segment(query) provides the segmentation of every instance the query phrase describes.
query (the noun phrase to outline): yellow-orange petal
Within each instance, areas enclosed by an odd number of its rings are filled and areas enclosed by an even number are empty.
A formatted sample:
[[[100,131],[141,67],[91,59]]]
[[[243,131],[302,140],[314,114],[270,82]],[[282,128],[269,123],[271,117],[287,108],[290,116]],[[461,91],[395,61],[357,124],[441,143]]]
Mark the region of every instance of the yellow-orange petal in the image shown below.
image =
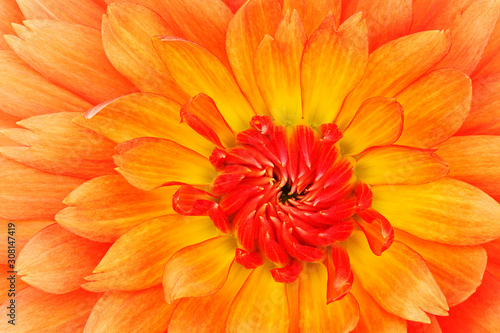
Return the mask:
[[[349,0],[342,10],[343,21],[357,12],[362,12],[368,28],[368,33],[370,50],[375,50],[380,46],[390,41],[405,35],[409,32],[412,21],[412,0],[393,1],[389,0]]]
[[[372,207],[385,216],[390,222],[392,226],[403,230],[423,239],[454,245],[475,245],[490,241],[500,236],[500,224],[498,220],[500,213],[500,204],[483,192],[472,185],[450,178],[442,178],[432,183],[412,186],[400,185],[376,186],[372,187],[373,197]]]
[[[211,97],[215,102],[221,113],[232,129],[238,132],[248,128],[248,124],[254,112],[241,92],[230,71],[210,52],[199,45],[192,42],[174,37],[166,37],[153,38],[153,44],[160,56],[162,60],[178,84],[191,96],[203,93]]]
[[[103,295],[97,302],[92,310],[85,326],[84,332],[90,333],[95,332],[118,333],[130,331],[132,327],[138,332],[159,333],[166,332],[171,315],[177,303],[167,304],[164,300],[161,286],[157,286],[146,290],[128,292],[120,291],[111,291]]]
[[[281,6],[279,0],[250,0],[238,10],[229,24],[227,32],[226,43],[227,52],[230,65],[239,86],[255,112],[259,114],[267,114],[267,108],[259,92],[254,75],[254,58],[255,50],[266,34],[273,36],[279,24],[281,16]]]
[[[358,178],[362,181],[371,185],[399,184],[414,185],[432,182],[447,175],[450,170],[446,162],[432,151],[419,149],[411,147],[400,146],[390,145],[392,146],[376,147],[370,148],[363,153],[356,163],[355,171]]]
[[[227,317],[231,303],[250,273],[251,271],[238,264],[232,264],[228,277],[223,287],[216,293],[212,295],[203,297],[189,297],[181,299],[172,316],[169,327],[169,331],[174,332],[187,332],[191,330],[202,333],[223,332],[225,328]]]
[[[215,132],[215,133],[225,147],[232,147],[235,143],[235,138],[234,133],[220,113],[214,101],[207,95],[203,94],[199,94],[189,100],[189,102],[184,105],[181,110],[181,119],[183,119],[182,113],[185,112],[193,115]]]
[[[316,264],[307,264],[302,272],[299,276],[298,305],[299,324],[300,332],[329,332],[342,333],[351,332],[357,325],[359,318],[359,307],[354,297],[349,292],[345,297],[340,300],[327,304],[327,280],[328,276],[326,268],[321,262]]]
[[[163,95],[180,103],[187,101],[189,97],[177,84],[162,62],[152,44],[151,40],[154,36],[165,35],[171,35],[172,31],[165,20],[156,13],[146,7],[129,2],[112,4],[107,7],[107,15],[103,17],[102,31],[103,45],[108,58],[114,67],[142,91],[158,93]]]
[[[417,252],[423,257],[446,298],[449,306],[452,307],[462,302],[472,295],[481,283],[487,260],[486,251],[480,246],[454,246],[426,241],[413,236],[398,229],[395,229],[395,239],[404,243]]]
[[[16,23],[21,24],[24,17],[17,4],[15,0],[0,0],[0,37],[6,34],[10,34],[14,33],[11,23]],[[0,38],[0,50],[10,50],[8,45],[3,38]]]
[[[115,143],[103,136],[87,129],[76,125],[71,121],[80,113],[66,112],[36,116],[22,120],[17,124],[27,129],[12,129],[1,131],[10,139],[28,147],[0,147],[0,154],[29,166],[48,172],[68,176],[84,178],[91,178],[107,174],[114,174],[114,164],[112,159]]]
[[[199,135],[186,124],[180,124],[181,120],[180,113],[181,105],[161,95],[149,93],[134,93],[96,106],[84,115],[72,120],[79,125],[90,129],[101,134],[118,143],[141,137],[155,137],[173,140],[206,156],[212,152],[214,145]]]
[[[352,155],[357,155],[369,147],[390,145],[396,141],[399,137],[403,128],[403,108],[396,100],[383,97],[374,97],[366,101],[362,104],[351,122],[343,134],[343,137],[340,141],[340,146],[343,154]]]
[[[301,120],[302,116],[301,90],[300,79],[300,63],[302,56],[303,49],[307,39],[301,20],[297,12],[286,12],[278,28],[274,40],[270,35],[266,35],[255,51],[254,66],[254,72],[257,85],[269,111],[277,123],[287,125],[295,125]]]
[[[467,136],[453,137],[441,144],[438,149],[437,154],[447,161],[450,166],[450,172],[449,177],[463,181],[475,186],[482,190],[497,200],[500,200],[500,166],[497,159],[500,154],[500,137],[496,136],[480,135],[476,136]]]
[[[116,148],[118,154],[114,156],[115,164],[118,166],[117,171],[125,177],[130,184],[140,189],[147,190],[151,190],[170,182],[176,182],[194,184],[209,184],[213,179],[215,175],[215,170],[207,158],[173,141],[155,138],[138,138],[119,144]]]
[[[53,83],[34,70],[10,50],[0,50],[0,71],[2,74],[2,79],[0,82],[0,109],[6,113],[19,118],[25,118],[41,114],[65,111],[73,112],[84,111],[92,107],[90,103],[70,92]]]
[[[56,216],[57,222],[65,228],[78,235],[94,241],[105,242],[113,242],[133,227],[151,218],[174,213],[171,203],[171,199],[177,188],[173,187],[164,187],[151,191],[144,191],[131,186],[121,175],[96,177],[81,185],[68,195],[63,202],[70,206],[58,212]]]
[[[20,254],[19,253],[30,239],[38,232],[44,228],[56,222],[52,220],[41,220],[23,221],[19,221],[0,219],[0,237],[4,242],[9,240],[8,236],[15,238],[16,255]],[[9,264],[8,249],[8,245],[0,247],[0,264]],[[9,229],[8,225],[12,223],[15,227],[14,234],[9,234]]]
[[[453,42],[450,51],[444,59],[434,67],[437,68],[444,68],[449,67],[458,69],[468,75],[472,74],[479,62],[497,21],[499,14],[499,3],[495,0],[478,0],[469,5],[457,18],[450,30]]]
[[[458,130],[457,135],[500,135],[500,71],[498,74],[489,76],[482,79],[473,80],[473,92],[471,109],[461,128]]]
[[[53,82],[77,94],[92,103],[99,103],[131,92],[136,89],[131,83],[114,69],[104,53],[100,31],[90,27],[72,23],[48,20],[30,20],[23,22],[25,26],[15,25],[14,28],[19,37],[9,35],[5,37],[8,43],[18,56],[37,71]],[[73,42],[78,39],[78,43]]]
[[[470,109],[472,94],[471,80],[463,73],[455,69],[447,68],[434,71],[421,78],[400,93],[396,97],[398,101],[404,107],[404,127],[401,135],[396,144],[426,148],[430,148],[452,136],[462,125]]]
[[[386,311],[371,297],[369,293],[362,288],[358,279],[355,277],[352,287],[351,292],[358,303],[359,307],[359,322],[355,329],[351,332],[355,333],[376,332],[406,332],[407,328],[407,321]]]
[[[56,224],[54,224],[42,230],[38,233],[30,240],[19,254],[16,264],[16,269],[22,280],[32,286],[49,293],[58,294],[62,294],[79,289],[81,284],[85,282],[84,277],[90,274],[109,248],[109,244],[93,242],[75,235]]]
[[[289,310],[289,315],[290,321],[288,333],[300,333],[299,318],[299,298],[298,294],[299,290],[299,283],[298,279],[291,283],[286,283],[286,287],[287,295]]]
[[[66,195],[85,181],[83,179],[51,174],[40,171],[11,160],[0,157],[0,193],[0,218],[11,220],[22,220],[53,219],[56,213],[64,207],[63,200]]]
[[[255,332],[287,332],[289,327],[288,306],[285,284],[276,282],[269,271],[272,266],[269,262],[254,269],[243,285],[230,306],[226,327],[226,332],[240,332],[244,330]]]
[[[200,243],[185,247],[173,254],[166,264],[163,276],[163,284],[166,302],[170,303],[177,299],[188,297],[201,297],[211,295],[220,290],[226,281],[229,271],[234,259],[234,255],[237,245],[233,237],[221,236],[215,238],[209,239]]]
[[[361,285],[380,306],[389,312],[407,320],[430,323],[426,312],[439,315],[446,315],[448,308],[445,297],[436,282],[422,257],[416,252],[403,243],[396,241],[380,256],[374,256],[362,234],[358,232],[350,236],[347,244],[353,270],[358,278]]]
[[[378,96],[393,97],[421,76],[446,55],[451,45],[450,34],[442,31],[425,31],[400,38],[385,44],[370,54],[364,77],[360,83],[346,99],[343,106],[337,122],[341,130],[345,129],[363,101],[371,97]]]
[[[486,244],[482,244],[483,248],[487,251],[488,259],[487,267],[486,270],[498,279],[500,280],[500,238]]]
[[[0,316],[5,319],[0,322],[0,330],[5,333],[12,332],[18,333],[39,332],[75,332],[82,331],[89,315],[93,307],[101,295],[96,293],[90,293],[83,290],[77,290],[66,294],[58,295],[47,293],[32,287],[28,287],[16,294],[16,309],[24,309],[21,311],[17,311],[15,325],[9,324],[7,320],[9,311],[7,302],[1,305]]]
[[[500,63],[499,59],[500,51],[500,21],[497,20],[497,23],[491,35],[487,45],[483,53],[480,61],[474,72],[471,77],[475,80],[480,80],[495,74],[500,73]]]
[[[146,221],[132,229],[115,242],[94,270],[94,274],[86,277],[87,283],[83,285],[84,289],[95,292],[114,290],[136,290],[145,289],[161,283],[165,265],[174,253],[187,246],[198,243],[218,235],[212,221],[207,217],[190,217],[174,214],[176,215],[167,215]]]
[[[283,12],[297,10],[298,13],[304,24],[305,31],[307,36],[311,36],[315,30],[319,27],[321,23],[328,14],[332,12],[337,28],[340,23],[340,19],[342,7],[341,1],[335,0],[319,0],[314,2],[314,5],[310,5],[307,0],[283,0]]]
[[[498,319],[498,314],[500,311],[500,280],[494,277],[490,273],[485,273],[482,284],[475,293],[466,301],[450,309],[449,317],[437,317],[439,324],[444,332],[468,332],[472,333],[493,332],[498,332],[500,329],[500,322]]]
[[[100,30],[102,16],[104,13],[104,9],[92,0],[67,0],[63,2],[55,0],[16,0],[24,16],[27,20],[36,19],[47,19],[75,23],[86,25]]]
[[[325,123],[332,122],[336,117],[342,106],[344,99],[361,79],[364,73],[368,57],[368,44],[366,22],[361,20],[361,13],[352,17],[342,24],[337,31],[332,15],[327,16],[321,25],[306,43],[301,64],[301,78],[303,113],[305,118],[311,126],[315,127]]]

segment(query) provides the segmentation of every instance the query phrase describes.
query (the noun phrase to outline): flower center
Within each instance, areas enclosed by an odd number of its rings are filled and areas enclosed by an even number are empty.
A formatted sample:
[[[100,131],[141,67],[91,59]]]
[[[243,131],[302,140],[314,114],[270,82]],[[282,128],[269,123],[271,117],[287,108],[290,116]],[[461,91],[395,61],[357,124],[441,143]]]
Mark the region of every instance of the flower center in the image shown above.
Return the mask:
[[[228,149],[215,148],[209,159],[218,173],[210,188],[202,190],[184,186],[174,195],[174,207],[179,213],[187,215],[207,213],[222,232],[235,234],[240,244],[235,259],[249,269],[262,264],[264,257],[282,267],[274,276],[277,281],[292,282],[301,270],[301,262],[321,262],[325,260],[329,247],[335,243],[345,241],[356,227],[355,214],[371,206],[371,192],[368,186],[357,181],[354,171],[354,159],[341,155],[337,142],[343,136],[335,124],[324,124],[316,131],[306,125],[298,125],[293,128],[274,125],[268,116],[255,116],[250,123],[251,128],[236,135],[236,146]]]

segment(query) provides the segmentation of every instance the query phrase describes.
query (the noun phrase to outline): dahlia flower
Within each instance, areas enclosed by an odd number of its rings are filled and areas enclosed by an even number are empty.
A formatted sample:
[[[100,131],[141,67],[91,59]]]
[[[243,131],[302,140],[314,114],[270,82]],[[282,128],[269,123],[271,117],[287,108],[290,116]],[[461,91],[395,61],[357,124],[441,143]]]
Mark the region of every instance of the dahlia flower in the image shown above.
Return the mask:
[[[221,0],[0,0],[0,29],[6,40],[0,41],[0,199],[2,246],[2,298],[0,330],[4,332],[500,332],[500,291],[500,40],[499,1],[493,0]]]

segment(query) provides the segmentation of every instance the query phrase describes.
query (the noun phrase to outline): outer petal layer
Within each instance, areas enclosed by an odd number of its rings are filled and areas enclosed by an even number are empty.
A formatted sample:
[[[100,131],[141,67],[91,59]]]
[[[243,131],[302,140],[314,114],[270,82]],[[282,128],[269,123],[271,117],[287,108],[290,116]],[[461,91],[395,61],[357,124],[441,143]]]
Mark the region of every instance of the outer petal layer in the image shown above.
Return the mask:
[[[98,30],[85,26],[65,22],[45,20],[24,21],[24,26],[15,25],[15,29],[20,38],[7,35],[6,40],[20,58],[51,81],[66,88],[93,103],[99,103],[132,92],[136,88],[112,67],[103,50],[101,36]],[[79,43],[73,43],[76,39]]]
[[[25,246],[17,258],[16,269],[22,277],[23,281],[46,292],[57,294],[63,294],[80,288],[80,285],[85,282],[84,277],[90,274],[95,267],[109,248],[109,244],[96,243],[77,236],[70,232],[55,224],[44,229],[34,236]]]
[[[84,332],[92,333],[95,332],[118,333],[130,331],[131,327],[138,332],[158,333],[165,332],[168,326],[170,317],[177,303],[172,304],[168,304],[164,301],[161,285],[145,290],[129,292],[117,291],[112,291],[103,295],[95,305],[87,321]]]
[[[174,213],[171,203],[172,196],[178,188],[172,187],[164,187],[148,192],[133,187],[120,175],[106,176],[95,178],[83,184],[73,191],[64,199],[64,203],[70,206],[60,211],[56,216],[57,222],[65,228],[78,235],[98,242],[113,242],[133,227],[148,219]]]
[[[450,177],[464,181],[479,188],[497,200],[500,200],[500,165],[498,162],[498,156],[500,156],[500,137],[496,136],[488,136],[475,136],[453,137],[448,140],[439,146],[437,153],[447,161],[450,165]]]
[[[500,214],[500,204],[480,190],[473,186],[454,179],[444,178],[429,184],[410,186],[380,186],[372,187],[373,195],[373,202],[372,207],[385,216],[394,227],[401,229],[423,239],[454,245],[475,245],[490,241],[500,236],[500,222],[498,218]]]
[[[395,241],[388,250],[378,257],[373,256],[364,237],[359,232],[350,236],[348,243],[348,248],[353,270],[364,290],[368,291],[375,301],[387,311],[408,320],[430,323],[429,319],[425,312],[446,316],[448,308],[445,297],[434,279],[425,262],[420,255],[402,243]]]
[[[3,332],[23,333],[34,332],[46,332],[50,333],[63,332],[75,332],[82,331],[89,315],[93,307],[101,295],[80,290],[75,291],[61,295],[57,295],[46,293],[35,288],[28,287],[16,294],[16,307],[24,310],[16,312],[16,325],[10,325],[6,319],[9,311],[7,302],[1,305],[0,316],[5,319],[0,322],[0,330]]]
[[[147,221],[134,228],[118,239],[112,246],[94,270],[94,274],[86,278],[89,282],[82,286],[86,289],[95,292],[113,290],[136,290],[145,289],[161,283],[165,264],[173,254],[182,248],[218,236],[211,220],[207,217],[189,217],[177,215],[168,215]]]

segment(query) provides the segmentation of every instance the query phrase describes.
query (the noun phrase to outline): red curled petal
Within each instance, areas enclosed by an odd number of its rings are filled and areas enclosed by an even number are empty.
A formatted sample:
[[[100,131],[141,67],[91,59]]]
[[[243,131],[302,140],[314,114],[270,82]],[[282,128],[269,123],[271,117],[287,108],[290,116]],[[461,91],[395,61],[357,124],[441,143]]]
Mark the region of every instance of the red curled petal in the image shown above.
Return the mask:
[[[327,304],[341,299],[350,291],[353,281],[353,277],[348,252],[342,245],[333,245],[328,252],[326,263],[328,273],[327,294]]]
[[[248,269],[253,269],[259,266],[264,264],[264,259],[260,253],[261,252],[248,252],[242,249],[238,248],[236,250],[235,257],[235,261],[243,266]]]
[[[214,201],[214,196],[207,192],[194,187],[190,185],[182,185],[179,189],[172,197],[172,204],[173,208],[178,214],[190,216],[194,216],[207,215],[209,210],[215,202]]]
[[[299,261],[295,260],[291,260],[288,265],[283,267],[270,270],[274,280],[281,283],[292,283],[297,279],[303,268],[303,264]]]
[[[376,211],[372,209],[367,209],[356,214],[360,217],[356,219],[358,224],[364,233],[369,244],[370,248],[375,255],[379,256],[392,245],[394,238],[394,231],[390,223],[386,218]]]
[[[356,196],[358,201],[356,208],[358,210],[363,210],[368,209],[371,205],[373,197],[373,194],[370,188],[370,186],[364,183],[358,182],[355,187],[354,190]]]
[[[323,138],[319,140],[323,145],[333,145],[340,140],[343,136],[340,130],[336,124],[332,123],[323,123],[319,128],[323,136]]]
[[[222,232],[228,234],[231,232],[231,228],[230,223],[224,212],[220,206],[216,203],[212,203],[211,207],[208,211],[208,215],[213,222],[216,228],[220,230]]]

